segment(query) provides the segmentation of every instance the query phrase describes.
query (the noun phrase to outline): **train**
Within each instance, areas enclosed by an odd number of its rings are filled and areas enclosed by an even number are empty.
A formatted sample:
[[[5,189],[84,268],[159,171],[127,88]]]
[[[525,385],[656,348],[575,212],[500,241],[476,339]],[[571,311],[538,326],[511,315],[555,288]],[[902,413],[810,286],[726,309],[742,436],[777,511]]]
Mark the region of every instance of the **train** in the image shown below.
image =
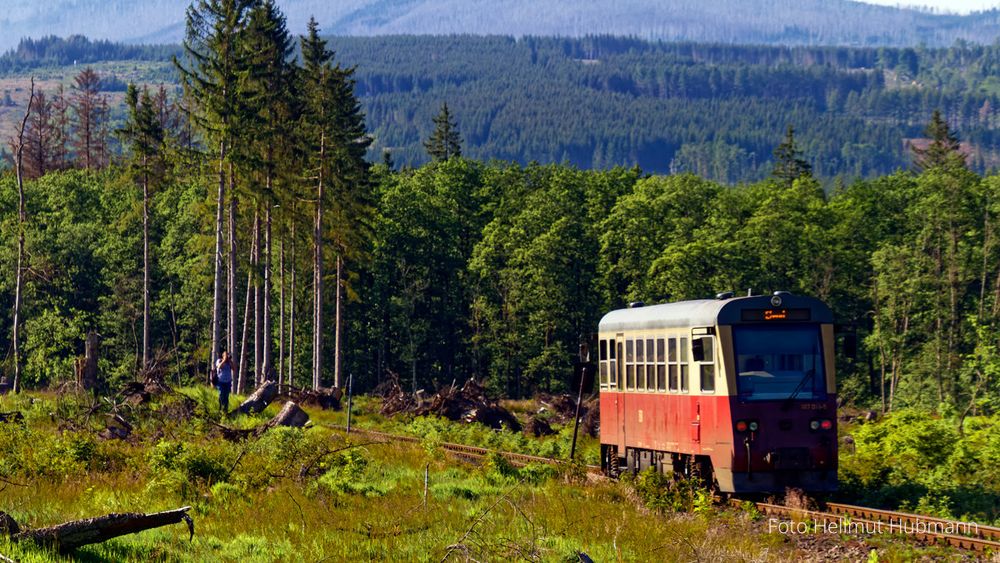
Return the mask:
[[[607,313],[600,321],[597,334],[601,456],[602,470],[611,475],[648,470],[699,478],[722,493],[779,493],[790,487],[818,493],[837,490],[837,436],[834,323],[832,311],[819,299],[779,291],[769,295],[737,297],[727,292],[713,298],[652,305],[638,303]]]

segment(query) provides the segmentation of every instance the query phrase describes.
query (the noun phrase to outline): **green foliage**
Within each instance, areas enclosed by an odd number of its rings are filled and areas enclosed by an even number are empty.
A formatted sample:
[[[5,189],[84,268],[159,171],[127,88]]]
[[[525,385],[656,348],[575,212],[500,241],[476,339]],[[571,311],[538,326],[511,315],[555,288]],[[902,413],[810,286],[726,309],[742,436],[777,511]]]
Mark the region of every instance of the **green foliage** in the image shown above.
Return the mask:
[[[703,514],[709,510],[712,504],[712,494],[700,487],[700,483],[693,480],[683,479],[675,479],[652,469],[634,475],[627,472],[623,477],[623,482],[634,490],[635,495],[642,504],[651,510],[661,513],[680,512],[691,512]]]
[[[998,416],[966,418],[960,433],[954,421],[932,416],[917,410],[899,410],[877,422],[862,425],[852,432],[854,443],[853,450],[845,447],[840,462],[843,494],[853,502],[878,504],[948,518],[967,518],[982,522],[994,522],[1000,520],[997,504],[1000,494],[996,464],[1000,457],[1000,441],[997,437]]]

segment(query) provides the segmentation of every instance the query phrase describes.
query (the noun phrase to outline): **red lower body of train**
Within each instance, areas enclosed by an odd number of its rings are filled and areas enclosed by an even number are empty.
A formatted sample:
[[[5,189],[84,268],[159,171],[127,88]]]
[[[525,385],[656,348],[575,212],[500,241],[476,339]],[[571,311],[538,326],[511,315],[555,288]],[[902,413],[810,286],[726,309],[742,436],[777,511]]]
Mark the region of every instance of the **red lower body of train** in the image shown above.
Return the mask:
[[[660,471],[697,475],[726,493],[778,493],[792,486],[808,492],[834,491],[837,487],[837,451],[836,396],[830,393],[822,400],[775,400],[741,401],[738,396],[718,396],[604,391],[600,399],[602,466],[607,473],[616,474],[622,471],[641,471],[651,467]]]

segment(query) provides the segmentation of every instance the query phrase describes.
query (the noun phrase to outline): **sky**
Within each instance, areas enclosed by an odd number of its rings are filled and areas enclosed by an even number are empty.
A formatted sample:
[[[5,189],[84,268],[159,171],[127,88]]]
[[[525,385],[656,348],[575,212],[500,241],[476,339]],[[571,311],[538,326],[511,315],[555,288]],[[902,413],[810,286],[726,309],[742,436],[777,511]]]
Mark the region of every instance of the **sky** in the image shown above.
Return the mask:
[[[1000,0],[862,0],[866,3],[893,6],[919,6],[932,7],[937,10],[961,13],[967,13],[977,10],[984,10],[992,8],[1000,7]]]

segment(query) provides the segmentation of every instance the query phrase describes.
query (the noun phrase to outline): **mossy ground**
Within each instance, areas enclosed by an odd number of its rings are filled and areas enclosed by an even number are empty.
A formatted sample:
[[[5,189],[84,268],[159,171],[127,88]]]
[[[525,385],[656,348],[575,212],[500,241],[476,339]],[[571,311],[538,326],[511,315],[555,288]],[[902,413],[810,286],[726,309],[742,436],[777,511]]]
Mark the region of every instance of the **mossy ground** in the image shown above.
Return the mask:
[[[424,419],[386,421],[374,413],[374,401],[357,400],[355,424],[411,433],[425,438],[418,444],[369,443],[361,436],[348,437],[326,425],[343,423],[347,413],[309,410],[315,424],[305,429],[278,428],[257,439],[234,444],[221,438],[211,422],[219,417],[211,390],[190,387],[178,391],[196,401],[194,417],[177,416],[180,395],[169,395],[134,409],[119,404],[118,410],[136,426],[129,440],[103,440],[96,435],[106,420],[101,408],[88,415],[94,401],[86,396],[29,393],[0,399],[0,411],[19,410],[25,414],[25,424],[0,424],[0,507],[24,526],[35,527],[114,512],[155,511],[191,505],[197,531],[191,542],[184,525],[169,526],[82,548],[68,555],[0,539],[0,553],[19,561],[372,561],[510,560],[577,561],[583,552],[595,561],[787,560],[796,557],[797,547],[779,534],[771,534],[751,510],[715,510],[696,486],[671,484],[649,474],[621,482],[585,478],[582,472],[541,465],[517,469],[495,455],[479,466],[453,459],[436,446],[441,441],[464,441],[506,449],[557,455],[565,453],[566,432],[541,440],[443,421]],[[228,426],[253,427],[275,413],[276,404],[260,415],[224,421]],[[585,458],[597,447],[591,438],[580,445]],[[879,550],[891,559],[896,548],[891,544]]]

